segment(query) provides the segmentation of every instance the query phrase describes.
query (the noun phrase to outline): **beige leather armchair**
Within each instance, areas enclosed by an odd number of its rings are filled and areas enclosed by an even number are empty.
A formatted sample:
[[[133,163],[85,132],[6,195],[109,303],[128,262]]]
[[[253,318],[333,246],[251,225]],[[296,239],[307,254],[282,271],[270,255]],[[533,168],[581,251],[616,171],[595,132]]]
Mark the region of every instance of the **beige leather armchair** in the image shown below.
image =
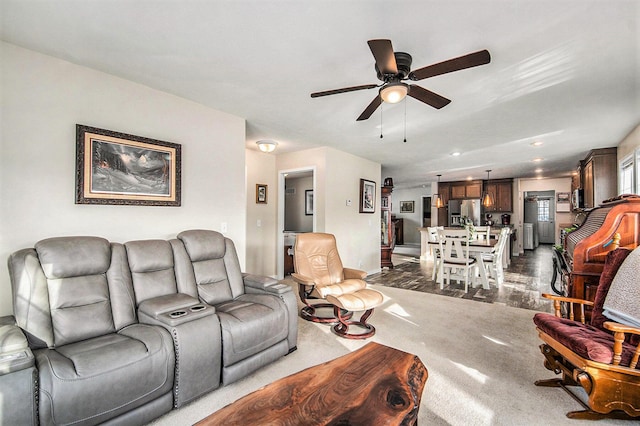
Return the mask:
[[[332,234],[322,233],[304,233],[297,236],[294,252],[294,272],[291,277],[299,284],[299,293],[301,300],[305,305],[301,311],[301,317],[305,320],[322,323],[337,323],[333,330],[342,337],[362,339],[375,334],[375,328],[366,322],[374,307],[383,302],[383,296],[375,290],[366,289],[366,283],[364,279],[368,273],[356,269],[344,268],[338,252],[335,238]],[[349,325],[357,325],[366,329],[367,333],[355,334],[348,334]],[[333,315],[325,316],[317,316],[316,309],[327,308],[333,309]],[[354,311],[367,311],[361,316],[360,321],[349,321]],[[329,303],[310,303],[309,299],[324,299]]]

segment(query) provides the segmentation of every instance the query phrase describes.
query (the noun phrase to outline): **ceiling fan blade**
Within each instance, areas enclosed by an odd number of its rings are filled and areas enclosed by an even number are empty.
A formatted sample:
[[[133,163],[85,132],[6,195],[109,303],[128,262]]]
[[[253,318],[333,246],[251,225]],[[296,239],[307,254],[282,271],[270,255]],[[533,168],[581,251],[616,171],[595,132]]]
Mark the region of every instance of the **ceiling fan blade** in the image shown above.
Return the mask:
[[[325,91],[312,93],[311,96],[313,98],[331,95],[349,92],[360,90],[376,88],[378,86],[374,84],[370,84],[366,85],[356,86],[344,88]]]
[[[440,109],[449,104],[452,101],[435,93],[416,85],[410,85],[408,95],[437,109]]]
[[[424,67],[414,71],[409,74],[409,79],[415,81],[464,69],[486,64],[491,60],[489,52],[486,49],[435,64]]]
[[[397,74],[398,72],[396,61],[391,41],[386,39],[376,39],[374,40],[369,40],[368,44],[375,59],[378,69],[383,74]]]
[[[356,121],[362,121],[368,119],[373,113],[381,104],[382,102],[382,98],[378,94],[373,100],[366,108],[357,119]]]

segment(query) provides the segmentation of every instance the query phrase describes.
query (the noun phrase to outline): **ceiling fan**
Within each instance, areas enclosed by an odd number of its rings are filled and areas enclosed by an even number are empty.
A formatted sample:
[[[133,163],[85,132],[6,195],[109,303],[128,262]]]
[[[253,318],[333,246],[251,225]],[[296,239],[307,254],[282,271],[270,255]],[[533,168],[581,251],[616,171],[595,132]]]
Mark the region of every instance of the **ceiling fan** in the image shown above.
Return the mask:
[[[359,121],[368,119],[383,101],[389,103],[396,103],[402,100],[407,95],[438,109],[442,108],[452,101],[420,86],[408,84],[402,81],[406,80],[417,81],[444,74],[489,63],[491,58],[488,50],[482,50],[411,71],[412,58],[410,54],[403,52],[394,52],[391,41],[386,39],[369,40],[368,44],[375,59],[375,67],[377,78],[383,82],[379,85],[373,84],[363,85],[312,93],[312,98],[380,87],[378,94],[357,119]]]

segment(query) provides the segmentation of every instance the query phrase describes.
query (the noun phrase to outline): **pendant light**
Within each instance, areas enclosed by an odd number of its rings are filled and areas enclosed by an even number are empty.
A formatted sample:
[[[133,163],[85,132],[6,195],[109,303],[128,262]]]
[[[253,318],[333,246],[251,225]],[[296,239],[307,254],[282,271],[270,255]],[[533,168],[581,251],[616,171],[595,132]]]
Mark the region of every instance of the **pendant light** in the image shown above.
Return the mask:
[[[442,199],[439,193],[440,191],[440,180],[441,174],[439,174],[437,175],[438,179],[438,193],[435,194],[435,199],[434,204],[436,208],[443,208],[444,206],[443,200]]]
[[[490,207],[494,205],[494,201],[492,196],[489,192],[485,185],[485,189],[482,196],[482,206],[486,208]],[[489,174],[491,170],[486,170],[487,174],[487,185],[489,182]]]

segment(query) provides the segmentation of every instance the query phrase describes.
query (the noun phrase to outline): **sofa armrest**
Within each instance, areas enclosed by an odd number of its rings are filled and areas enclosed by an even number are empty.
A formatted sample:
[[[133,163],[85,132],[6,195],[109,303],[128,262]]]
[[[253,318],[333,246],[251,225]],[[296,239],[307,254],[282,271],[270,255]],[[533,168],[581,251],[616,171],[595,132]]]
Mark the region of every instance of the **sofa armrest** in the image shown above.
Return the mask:
[[[280,294],[292,291],[291,287],[289,285],[281,283],[277,280],[269,277],[250,274],[243,274],[243,280],[245,287],[247,287],[256,290],[260,290],[269,293],[276,294]]]
[[[0,375],[2,375],[32,367],[35,364],[33,355],[30,349],[25,335],[21,329],[16,325],[0,325]]]
[[[139,318],[141,323],[157,325],[159,324],[172,327],[204,317],[215,314],[215,308],[207,304],[201,302],[197,299],[188,295],[180,293],[176,293],[145,300],[138,307]]]
[[[367,276],[367,272],[361,270],[349,268],[343,268],[343,272],[345,280],[346,279],[363,279]]]
[[[593,306],[594,302],[581,299],[567,297],[543,293],[541,297],[548,299],[553,300],[555,316],[562,317],[561,310],[561,303],[567,303],[569,307],[569,319],[574,320],[575,318],[575,306],[578,305],[581,313],[580,317],[583,324],[585,323],[585,306]]]

